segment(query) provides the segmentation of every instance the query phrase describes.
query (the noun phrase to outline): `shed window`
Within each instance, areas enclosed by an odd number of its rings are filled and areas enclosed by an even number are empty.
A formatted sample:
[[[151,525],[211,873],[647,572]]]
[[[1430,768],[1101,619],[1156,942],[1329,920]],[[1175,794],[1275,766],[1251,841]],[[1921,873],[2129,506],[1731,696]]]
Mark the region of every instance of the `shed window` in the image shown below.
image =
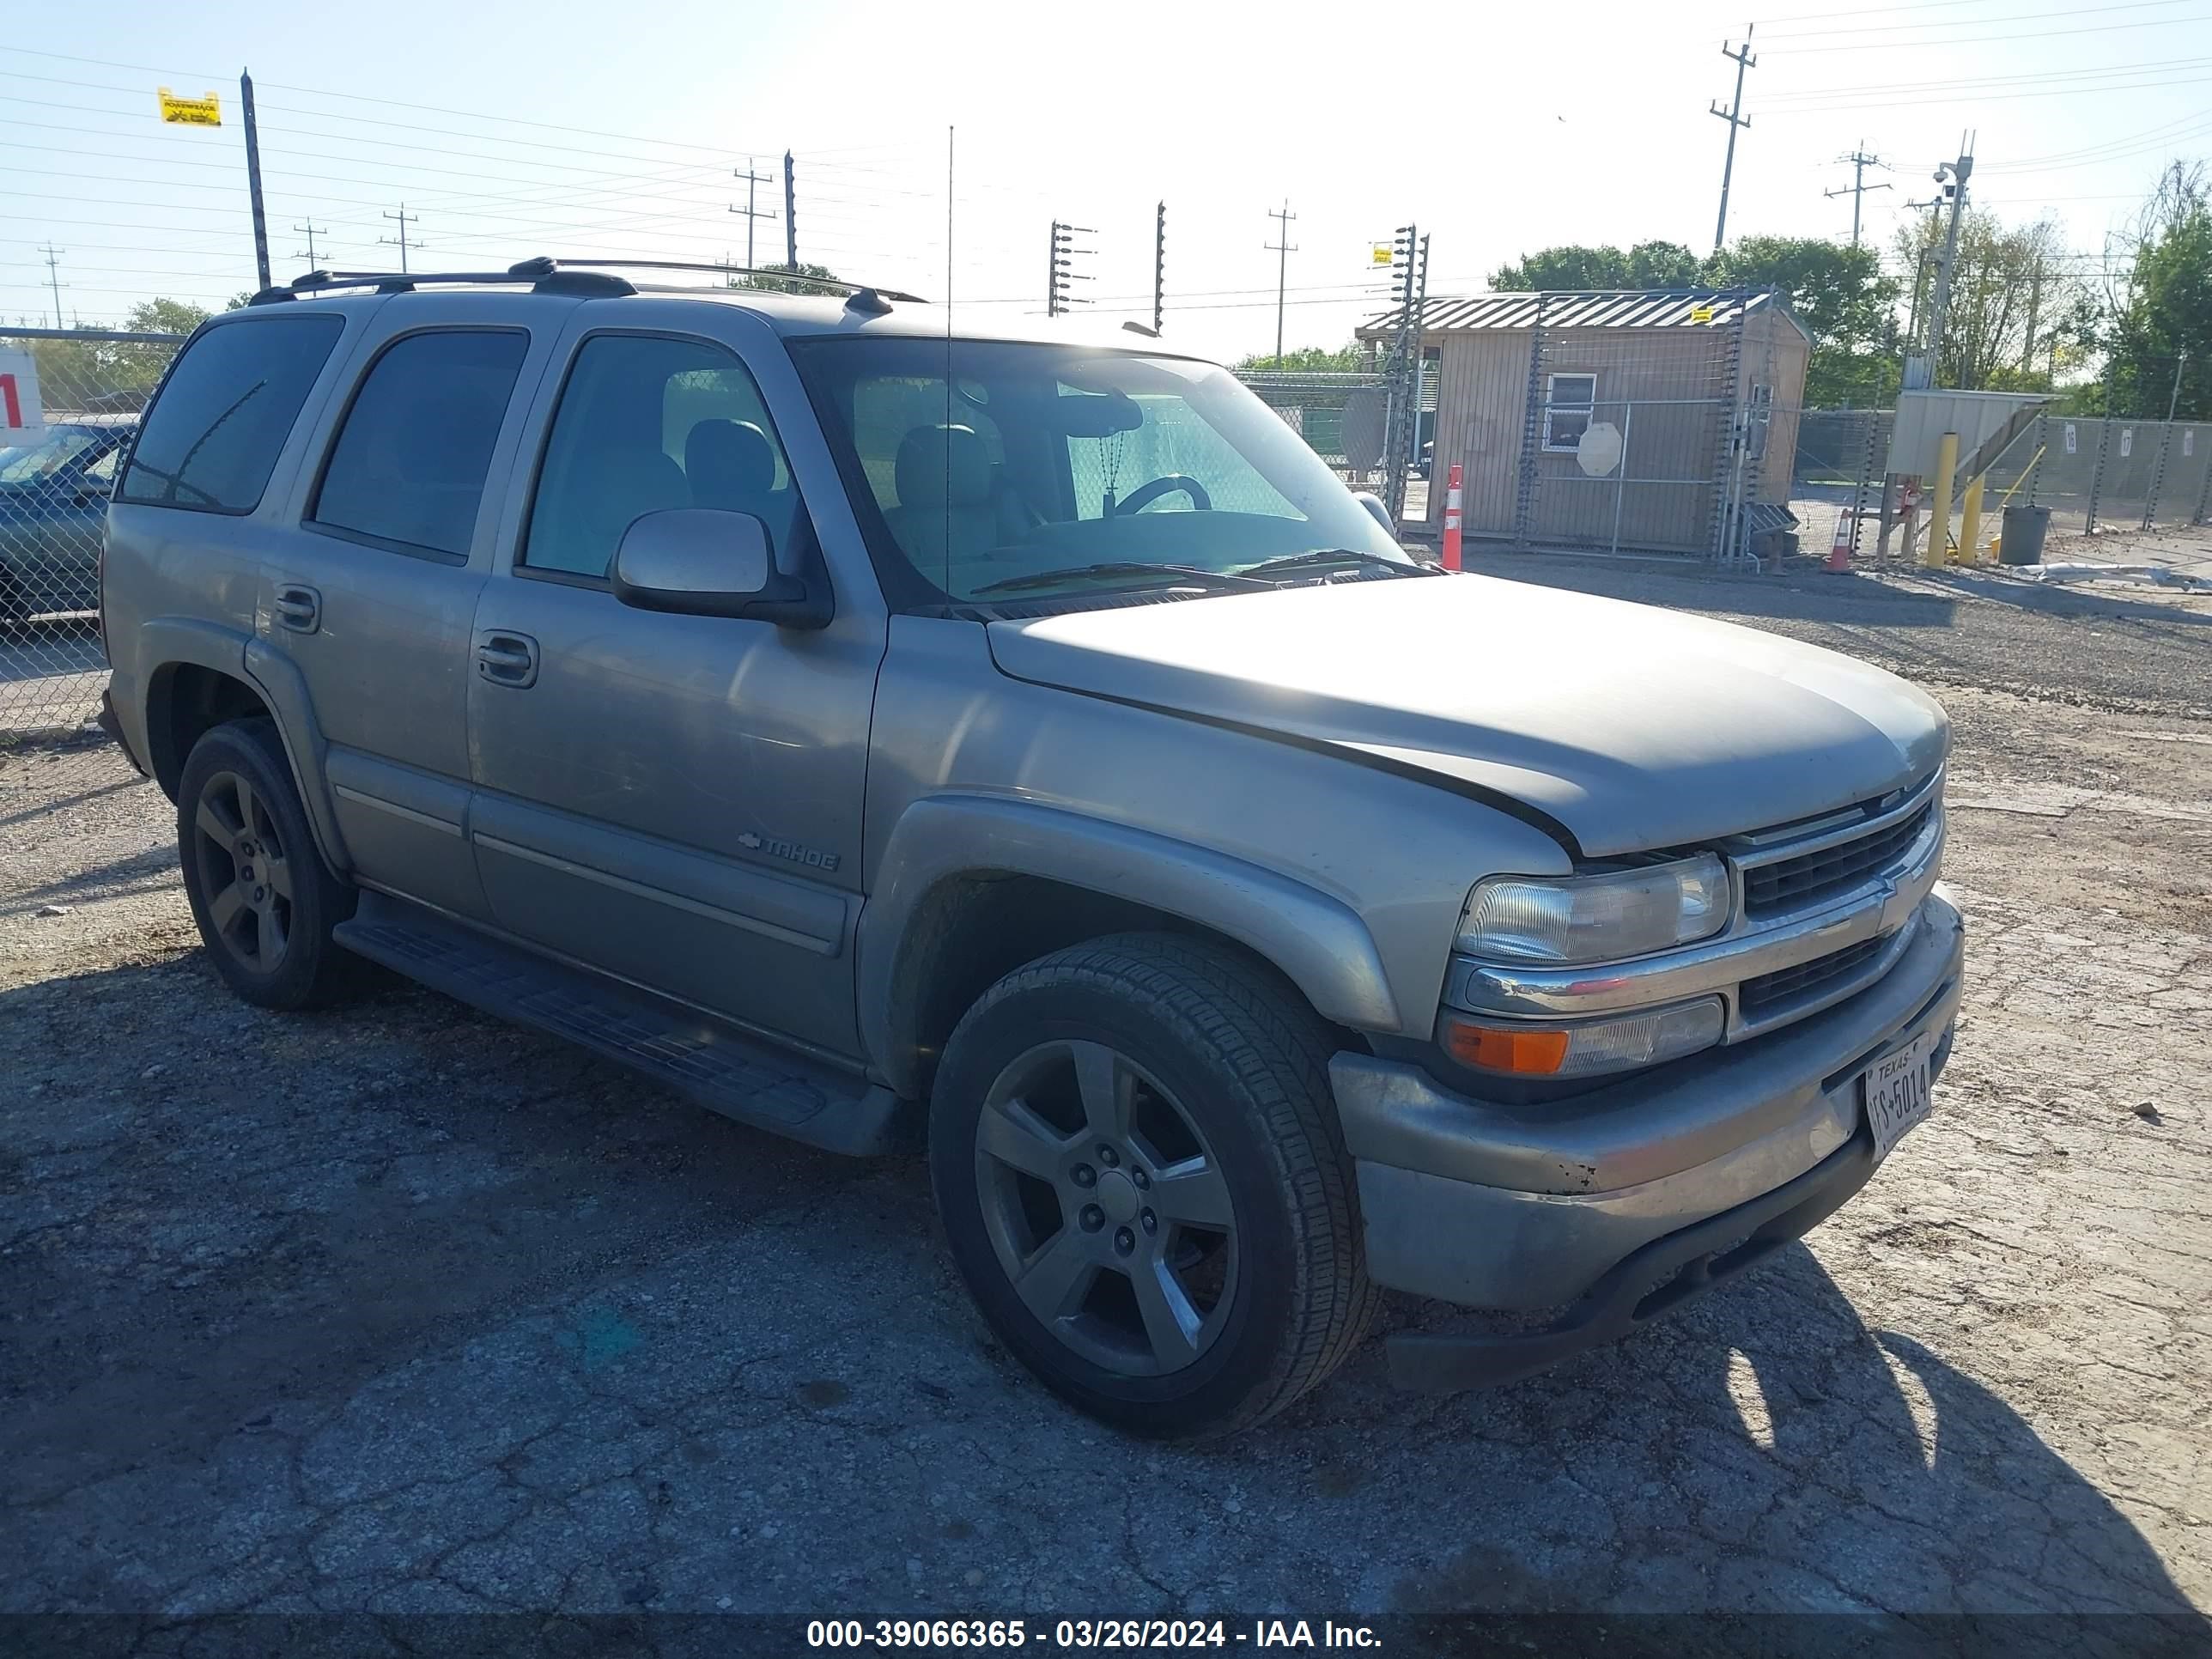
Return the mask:
[[[1594,417],[1596,376],[1593,374],[1553,374],[1549,378],[1544,433],[1544,448],[1550,452],[1575,452]]]

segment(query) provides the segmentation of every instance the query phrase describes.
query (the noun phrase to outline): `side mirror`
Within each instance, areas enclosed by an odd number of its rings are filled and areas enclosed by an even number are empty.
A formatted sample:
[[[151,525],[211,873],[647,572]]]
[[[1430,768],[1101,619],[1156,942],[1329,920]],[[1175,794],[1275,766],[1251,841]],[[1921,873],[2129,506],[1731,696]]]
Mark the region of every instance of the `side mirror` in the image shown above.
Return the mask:
[[[1392,524],[1388,507],[1379,496],[1370,491],[1354,491],[1353,497],[1395,540],[1397,535],[1396,526]]]
[[[758,619],[792,628],[825,627],[831,615],[827,581],[817,570],[811,580],[775,571],[766,526],[754,514],[712,508],[679,508],[644,514],[629,524],[618,545],[610,572],[612,590],[618,601],[633,608],[670,613]]]

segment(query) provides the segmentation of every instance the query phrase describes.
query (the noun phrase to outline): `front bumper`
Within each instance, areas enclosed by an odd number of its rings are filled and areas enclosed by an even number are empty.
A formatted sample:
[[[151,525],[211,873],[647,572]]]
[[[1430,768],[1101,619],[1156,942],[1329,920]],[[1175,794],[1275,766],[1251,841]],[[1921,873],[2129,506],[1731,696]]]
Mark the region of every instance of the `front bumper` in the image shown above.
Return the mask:
[[[1911,945],[1882,980],[1841,1005],[1758,1041],[1692,1057],[1659,1073],[1551,1104],[1503,1105],[1448,1093],[1417,1067],[1346,1053],[1332,1061],[1332,1083],[1358,1174],[1370,1273],[1388,1287],[1487,1310],[1567,1309],[1544,1330],[1507,1336],[1392,1338],[1392,1364],[1403,1381],[1431,1388],[1510,1381],[1617,1334],[1817,1224],[1858,1189],[1874,1167],[1856,1080],[1869,1063],[1928,1032],[1948,1033],[1956,1019],[1962,980],[1963,923],[1939,888],[1923,902]]]

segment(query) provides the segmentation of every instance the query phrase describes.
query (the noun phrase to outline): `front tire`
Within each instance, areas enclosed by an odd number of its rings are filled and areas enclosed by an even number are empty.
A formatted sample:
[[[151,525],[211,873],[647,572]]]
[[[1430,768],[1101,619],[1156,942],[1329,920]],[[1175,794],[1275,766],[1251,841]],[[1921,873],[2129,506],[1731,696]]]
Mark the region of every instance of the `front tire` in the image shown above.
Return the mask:
[[[1279,1412],[1334,1371],[1366,1330],[1375,1296],[1366,1274],[1351,1167],[1328,1085],[1328,1033],[1291,989],[1261,965],[1210,941],[1139,933],[1097,940],[1045,957],[1000,980],[963,1018],[948,1042],[933,1093],[929,1139],[933,1182],[952,1259],[988,1325],[1045,1384],[1091,1414],[1136,1434],[1187,1440],[1236,1432]]]
[[[331,931],[353,914],[357,890],[331,875],[320,859],[273,720],[260,716],[215,726],[199,738],[186,760],[178,793],[179,846],[185,886],[192,915],[216,967],[230,989],[244,1001],[276,1011],[301,1010],[334,1001],[356,981],[361,961],[334,942]]]

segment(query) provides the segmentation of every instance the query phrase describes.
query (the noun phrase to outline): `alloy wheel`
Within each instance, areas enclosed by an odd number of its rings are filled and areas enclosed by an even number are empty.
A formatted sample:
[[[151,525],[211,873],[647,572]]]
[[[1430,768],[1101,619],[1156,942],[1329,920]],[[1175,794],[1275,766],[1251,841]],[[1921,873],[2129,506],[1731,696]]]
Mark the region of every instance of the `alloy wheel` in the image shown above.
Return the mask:
[[[1028,1310],[1057,1340],[1091,1362],[1123,1376],[1164,1376],[1193,1364],[1220,1336],[1234,1302],[1238,1267],[1236,1218],[1220,1163],[1188,1112],[1143,1066],[1104,1042],[1072,1040],[1038,1045],[1008,1065],[989,1091],[977,1121],[974,1155],[984,1224],[1000,1267]]]
[[[195,812],[193,845],[211,933],[238,962],[260,974],[273,973],[283,961],[292,924],[294,888],[291,868],[269,805],[246,778],[232,771],[214,773],[202,789]]]

